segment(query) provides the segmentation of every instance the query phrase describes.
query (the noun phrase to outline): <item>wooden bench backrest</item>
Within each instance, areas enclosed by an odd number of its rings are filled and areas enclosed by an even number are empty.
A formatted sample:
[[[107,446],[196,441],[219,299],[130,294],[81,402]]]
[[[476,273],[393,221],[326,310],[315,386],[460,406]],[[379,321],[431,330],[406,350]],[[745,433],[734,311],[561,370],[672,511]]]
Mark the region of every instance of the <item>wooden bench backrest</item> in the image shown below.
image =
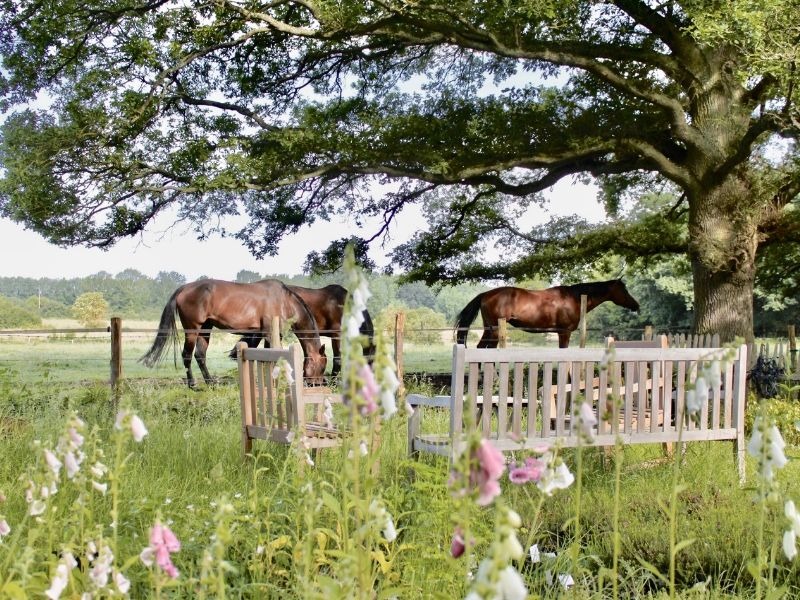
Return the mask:
[[[242,415],[243,437],[248,435],[247,428],[257,428],[266,432],[262,439],[270,439],[277,442],[288,443],[291,438],[289,433],[303,427],[305,418],[305,410],[303,404],[303,354],[299,344],[294,344],[285,349],[265,348],[249,348],[242,342],[238,348],[239,384]],[[292,369],[293,382],[289,383],[283,371],[276,377],[275,368],[281,360],[286,361]],[[260,436],[249,435],[250,438]]]
[[[477,349],[454,345],[451,406],[451,432],[457,434],[475,426],[485,438],[493,439],[499,449],[534,446],[538,441],[564,438],[566,445],[575,445],[578,431],[573,431],[572,407],[590,397],[598,422],[596,444],[611,445],[618,434],[629,441],[675,441],[677,425],[673,416],[683,414],[687,391],[694,381],[699,368],[704,362],[723,357],[728,350],[720,348],[616,348],[610,353],[601,348],[535,348]],[[685,423],[682,439],[732,439],[743,433],[746,347],[742,346],[722,370],[722,385],[711,392],[708,403],[703,406],[699,424]],[[593,383],[591,392],[568,383],[574,376]],[[543,400],[555,394],[556,403],[529,401],[540,388]],[[491,398],[498,409],[496,417],[483,406],[485,398]],[[610,358],[607,368],[599,369],[600,363]]]
[[[606,347],[625,348],[665,348],[669,347],[669,344],[667,336],[662,334],[651,340],[618,340],[612,337],[606,338]]]

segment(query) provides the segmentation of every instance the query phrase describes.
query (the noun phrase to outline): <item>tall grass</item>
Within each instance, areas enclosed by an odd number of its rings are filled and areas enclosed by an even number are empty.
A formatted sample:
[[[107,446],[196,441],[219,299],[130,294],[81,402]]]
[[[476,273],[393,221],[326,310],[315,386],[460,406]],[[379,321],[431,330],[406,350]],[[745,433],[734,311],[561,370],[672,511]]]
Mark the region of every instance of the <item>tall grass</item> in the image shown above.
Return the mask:
[[[89,539],[117,536],[116,562],[131,581],[131,597],[155,594],[157,579],[137,558],[148,542],[148,530],[158,518],[169,524],[183,544],[173,559],[181,575],[158,588],[163,597],[207,596],[298,598],[342,592],[341,582],[335,581],[346,544],[342,525],[353,505],[345,494],[349,447],[322,452],[313,469],[302,463],[292,448],[257,442],[253,460],[244,461],[240,455],[238,393],[232,385],[191,392],[183,387],[126,386],[121,401],[142,418],[150,432],[139,445],[127,439],[119,455],[128,460],[118,479],[118,525],[112,529],[111,496],[94,492],[83,508],[83,534],[74,533],[75,505],[81,493],[63,480],[43,523],[27,515],[25,473],[44,466],[40,448],[57,440],[72,409],[79,410],[109,466],[115,464],[114,417],[105,387],[74,391],[59,403],[30,397],[30,405],[15,404],[13,373],[2,376],[0,479],[5,499],[0,511],[13,530],[0,543],[4,595],[12,596],[17,587],[32,597],[46,590],[67,547],[78,557]],[[670,572],[669,517],[660,507],[674,492],[673,467],[656,446],[618,447],[612,456],[583,448],[579,528],[565,527],[576,516],[574,487],[545,498],[531,489],[502,482],[504,502],[521,516],[520,540],[536,542],[542,551],[556,553],[555,563],[520,561],[520,569],[530,592],[546,598],[565,597],[558,584],[547,584],[544,571],[574,573],[569,548],[579,547],[576,582],[568,595],[578,598],[644,598],[667,594],[668,588],[652,571]],[[364,560],[369,564],[375,597],[424,598],[465,597],[480,560],[491,548],[497,507],[469,507],[466,514],[448,486],[449,468],[445,461],[426,456],[415,462],[406,458],[405,421],[401,415],[384,425],[374,457],[379,465],[371,490],[379,493],[400,534],[393,543],[377,541]],[[681,489],[676,493],[677,539],[696,541],[675,555],[674,573],[678,597],[694,597],[702,590],[711,597],[756,597],[756,583],[747,565],[759,554],[756,475],[750,463],[748,487],[739,487],[729,442],[705,442],[689,444],[680,466]],[[779,538],[786,526],[779,503],[765,505],[764,546],[771,555],[770,587],[791,597],[800,590],[795,564],[781,558]],[[450,543],[457,513],[469,520],[471,562],[450,558]],[[798,469],[793,460],[775,476],[782,496],[797,497]],[[89,565],[83,562],[70,590],[86,590]],[[563,459],[575,471],[577,454],[565,450]],[[619,550],[615,552],[614,531],[619,531]],[[798,457],[796,448],[788,448],[789,459]]]

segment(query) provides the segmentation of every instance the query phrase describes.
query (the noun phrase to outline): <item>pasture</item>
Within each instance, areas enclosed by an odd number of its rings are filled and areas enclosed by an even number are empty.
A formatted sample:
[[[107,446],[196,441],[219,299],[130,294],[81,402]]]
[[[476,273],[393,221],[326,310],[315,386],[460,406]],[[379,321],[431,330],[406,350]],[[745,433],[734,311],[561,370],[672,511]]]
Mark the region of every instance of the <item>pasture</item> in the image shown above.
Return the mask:
[[[99,597],[120,596],[111,583],[100,588],[96,576],[103,543],[113,550],[113,568],[130,582],[129,597],[332,598],[457,598],[467,596],[480,563],[493,544],[498,516],[511,507],[522,519],[517,535],[527,554],[515,562],[532,598],[669,598],[670,555],[674,557],[675,598],[797,597],[800,591],[796,564],[785,559],[780,542],[788,523],[783,514],[783,499],[800,499],[797,436],[790,419],[782,418],[789,463],[777,471],[774,485],[761,500],[755,460],[748,456],[748,486],[738,486],[730,442],[689,443],[681,465],[662,456],[660,446],[619,447],[607,455],[590,449],[563,450],[562,457],[580,483],[546,497],[532,484],[516,486],[503,477],[501,497],[485,508],[450,492],[448,461],[424,455],[418,462],[407,459],[406,416],[402,410],[382,425],[374,454],[360,456],[358,441],[317,455],[314,466],[306,465],[298,448],[256,443],[253,460],[242,462],[239,441],[240,416],[234,364],[226,355],[236,338],[215,333],[208,354],[210,372],[221,377],[218,385],[188,391],[171,359],[152,371],[135,362],[152,340],[149,335],[125,337],[120,405],[141,417],[149,432],[139,443],[117,431],[108,384],[108,338],[72,336],[0,341],[0,493],[0,515],[12,528],[0,544],[0,596],[39,598],[57,576],[59,563],[68,552],[82,561],[69,578],[62,597],[76,597],[90,589]],[[62,479],[43,513],[31,516],[25,492],[48,471],[41,449],[55,447],[73,413],[84,421],[86,464],[102,462],[109,470],[101,477]],[[173,579],[139,559],[155,521],[168,525],[180,541],[180,550],[170,556],[180,575]],[[410,349],[405,365],[436,365],[436,370],[448,368],[448,345],[441,348]],[[466,525],[473,542],[459,559],[450,556],[454,525]],[[375,500],[392,516],[398,537],[388,542],[373,509]],[[556,557],[532,562],[527,551],[533,544]],[[795,404],[777,400],[770,403],[784,416]],[[557,576],[569,574],[575,583],[566,589]],[[410,391],[438,392],[406,381]],[[752,398],[748,408],[751,420],[759,405]]]

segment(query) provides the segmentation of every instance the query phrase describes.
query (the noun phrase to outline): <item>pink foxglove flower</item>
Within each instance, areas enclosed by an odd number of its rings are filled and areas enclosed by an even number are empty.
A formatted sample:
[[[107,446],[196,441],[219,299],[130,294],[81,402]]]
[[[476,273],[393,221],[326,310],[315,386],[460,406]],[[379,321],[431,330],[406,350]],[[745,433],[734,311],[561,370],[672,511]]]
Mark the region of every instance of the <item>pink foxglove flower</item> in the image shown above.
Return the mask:
[[[501,492],[499,484],[499,479],[505,469],[504,460],[502,453],[494,447],[491,443],[484,439],[479,444],[476,451],[476,456],[478,463],[478,472],[471,475],[471,481],[474,477],[478,487],[479,495],[477,502],[480,506],[485,506],[491,503]]]
[[[53,474],[57,477],[63,464],[58,459],[53,452],[48,449],[44,450],[45,459]]]
[[[377,410],[377,400],[380,393],[380,389],[375,379],[374,374],[370,366],[365,364],[358,370],[358,376],[361,380],[363,384],[361,391],[361,395],[364,403],[361,408],[361,412],[365,416],[372,414]]]
[[[454,558],[458,558],[463,555],[466,549],[466,544],[463,536],[463,532],[460,527],[456,527],[455,531],[454,531],[451,543],[451,556]]]
[[[542,461],[533,457],[527,457],[523,465],[518,466],[514,463],[509,464],[509,479],[512,483],[519,484],[523,484],[529,482],[536,482],[540,479],[546,468],[546,464]]]
[[[8,535],[11,531],[11,529],[9,525],[6,520],[7,519],[2,518],[4,519],[0,519],[0,538],[1,538]]]
[[[157,523],[150,529],[150,545],[140,553],[140,559],[146,566],[150,566],[154,563],[170,577],[174,579],[179,576],[179,572],[172,562],[170,555],[180,550],[180,542],[168,526]]]

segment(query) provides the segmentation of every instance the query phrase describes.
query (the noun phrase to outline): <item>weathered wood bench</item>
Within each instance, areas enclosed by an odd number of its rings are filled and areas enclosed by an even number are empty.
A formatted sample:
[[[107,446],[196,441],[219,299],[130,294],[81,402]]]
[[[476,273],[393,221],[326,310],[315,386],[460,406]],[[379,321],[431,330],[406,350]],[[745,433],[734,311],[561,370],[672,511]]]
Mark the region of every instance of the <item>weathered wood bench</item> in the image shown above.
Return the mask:
[[[273,348],[248,348],[246,343],[238,343],[237,355],[242,421],[242,449],[245,456],[251,452],[253,439],[269,440],[276,443],[290,444],[294,435],[302,436],[307,450],[336,446],[341,443],[342,432],[322,420],[323,406],[326,400],[332,404],[341,402],[341,395],[333,393],[328,387],[306,387],[303,383],[303,354],[299,343],[285,349]],[[274,369],[281,359],[286,361],[292,369],[293,382],[289,384],[284,376],[282,380],[280,375],[276,378]]]
[[[693,383],[701,365],[731,352],[723,348],[615,348],[612,354],[601,348],[544,348],[476,349],[455,345],[453,349],[451,395],[431,397],[410,394],[406,400],[415,409],[408,426],[409,453],[430,452],[454,458],[463,448],[465,436],[475,427],[502,452],[529,449],[544,443],[573,447],[581,443],[596,446],[614,446],[618,437],[624,444],[732,440],[740,478],[744,478],[744,413],[747,346],[740,347],[722,369],[721,386],[710,391],[709,400],[700,411],[698,423],[675,418],[684,414],[687,391]],[[591,399],[597,421],[591,441],[581,441],[572,410],[585,398]],[[423,432],[423,410],[436,407],[449,409],[449,430],[445,432]],[[491,398],[492,410],[484,410],[485,398]],[[583,386],[571,386],[572,378],[583,381]],[[605,368],[599,368],[603,360],[609,360]]]

